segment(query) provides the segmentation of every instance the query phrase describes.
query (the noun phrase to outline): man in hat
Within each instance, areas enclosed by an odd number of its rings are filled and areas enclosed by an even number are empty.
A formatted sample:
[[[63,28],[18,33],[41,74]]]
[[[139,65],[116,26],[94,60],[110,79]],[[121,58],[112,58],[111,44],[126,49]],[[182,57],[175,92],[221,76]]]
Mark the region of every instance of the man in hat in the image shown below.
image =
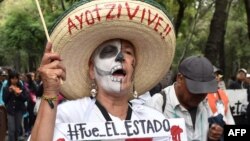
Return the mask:
[[[159,4],[154,1],[130,0],[99,0],[97,1],[81,1],[62,15],[55,24],[50,35],[52,42],[47,44],[40,66],[38,70],[41,75],[44,89],[40,105],[35,124],[32,131],[31,138],[32,141],[48,141],[55,140],[59,141],[70,140],[87,140],[91,137],[97,140],[107,139],[110,140],[126,140],[121,136],[128,135],[130,138],[139,133],[135,130],[126,134],[126,130],[116,130],[115,125],[109,123],[137,120],[142,120],[146,121],[155,120],[167,120],[162,113],[149,107],[128,102],[131,98],[136,98],[150,89],[157,84],[166,73],[172,62],[174,54],[175,44],[175,35],[172,24],[168,17]],[[169,138],[156,136],[156,133],[170,128],[162,128],[149,136],[144,136],[137,139],[142,141],[161,140],[169,140]],[[71,100],[58,105],[58,95],[60,91],[66,98]],[[93,130],[87,130],[85,127],[86,122],[89,125],[95,124]],[[101,130],[104,124],[105,122],[108,130]],[[105,131],[109,134],[100,134],[100,131]],[[82,124],[75,124],[75,127],[70,128],[75,123],[84,123]],[[111,129],[117,131],[111,133]],[[79,132],[74,131],[76,127]],[[62,84],[60,80],[64,80]]]
[[[236,80],[232,81],[230,85],[229,83],[228,89],[247,89],[248,85],[246,82],[247,70],[244,68],[240,68],[242,69],[239,69],[236,75]],[[238,124],[245,124],[247,123],[246,116],[247,105],[243,104],[240,112],[242,114],[234,116],[235,123]]]
[[[0,69],[0,140],[5,140],[7,128],[7,114],[6,109],[4,105],[2,94],[2,89],[3,83],[7,78],[8,75],[7,75],[6,71],[1,68]]]
[[[222,80],[223,74],[222,76],[222,71],[214,66],[214,72],[216,79],[216,80],[218,84],[218,88],[217,92],[209,93],[208,93],[207,97],[207,101],[210,107],[213,114],[214,115],[221,114],[223,117],[223,121],[226,123],[224,124],[233,125],[235,124],[235,122],[231,112],[229,103],[229,99],[225,90],[225,87],[222,87],[224,83],[220,83],[225,81]]]
[[[223,73],[221,69],[220,69],[215,66],[213,66],[215,75],[216,77],[216,79],[218,83],[218,88],[225,90],[226,90],[226,86],[224,81],[223,78],[223,74],[221,73]]]
[[[244,84],[245,78],[246,80],[247,70],[243,68],[239,69],[236,75],[236,80],[230,83],[228,88],[231,89],[244,89],[245,88]]]
[[[217,140],[221,137],[223,132],[223,128],[217,124],[213,124],[209,126],[208,119],[211,115],[211,113],[207,103],[205,100],[208,92],[217,92],[217,83],[213,71],[213,66],[207,58],[200,56],[192,56],[183,60],[180,64],[178,68],[178,72],[176,82],[172,85],[168,87],[164,88],[162,94],[156,94],[152,97],[152,101],[147,103],[160,111],[162,111],[167,118],[184,118],[186,126],[188,139],[189,141],[194,140],[204,141],[209,140]]]
[[[3,88],[6,84],[6,81],[8,77],[8,74],[6,70],[1,68],[0,75],[0,105],[4,105],[4,103],[2,97],[3,99],[2,94],[3,96],[2,92],[3,94],[2,90],[2,86]]]

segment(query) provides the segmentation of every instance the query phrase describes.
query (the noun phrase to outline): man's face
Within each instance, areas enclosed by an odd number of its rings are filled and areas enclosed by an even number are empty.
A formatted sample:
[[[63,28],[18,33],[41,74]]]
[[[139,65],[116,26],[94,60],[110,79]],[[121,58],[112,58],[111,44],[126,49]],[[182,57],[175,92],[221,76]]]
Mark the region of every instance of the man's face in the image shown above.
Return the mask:
[[[3,75],[2,78],[2,80],[7,80],[8,76],[7,75]]]
[[[93,57],[94,61],[94,73],[96,81],[98,86],[98,90],[103,90],[107,92],[116,93],[127,93],[129,89],[130,90],[135,63],[135,55],[134,48],[130,42],[124,40],[114,39],[116,40],[112,40],[102,43],[95,52]]]
[[[188,109],[191,109],[197,107],[200,103],[201,102],[206,98],[207,94],[202,94],[204,93],[198,94],[194,94],[189,91],[187,85],[186,86],[186,81],[184,76],[180,74],[178,74],[177,78],[178,80],[180,92],[179,100],[182,106],[183,106]]]
[[[238,72],[236,78],[237,76],[237,80],[244,81],[246,77],[246,73],[242,71],[240,71]]]

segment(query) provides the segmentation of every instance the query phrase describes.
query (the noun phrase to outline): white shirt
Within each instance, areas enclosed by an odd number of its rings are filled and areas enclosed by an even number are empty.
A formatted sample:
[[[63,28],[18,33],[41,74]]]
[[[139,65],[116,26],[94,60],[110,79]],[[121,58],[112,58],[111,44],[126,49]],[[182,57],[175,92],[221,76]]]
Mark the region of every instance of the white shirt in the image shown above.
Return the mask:
[[[193,140],[206,141],[207,139],[207,135],[209,127],[208,118],[210,117],[211,113],[211,112],[208,105],[206,101],[202,101],[198,106],[196,116],[195,126],[192,122],[191,116],[187,109],[182,106],[178,100],[175,92],[174,85],[170,86],[163,89],[165,91],[166,97],[166,104],[165,109],[163,113],[168,118],[184,118],[186,127],[188,141],[195,141]],[[162,112],[163,98],[162,94],[156,93],[158,94],[153,95],[150,102],[147,103],[147,105],[151,106],[158,110]]]
[[[95,103],[95,99],[90,99],[91,98],[87,97],[84,98],[72,101],[68,101],[59,105],[57,111],[57,113],[56,124],[60,123],[89,122],[102,122],[106,121],[106,120],[102,114],[102,113],[96,105]],[[150,107],[139,104],[137,104],[133,103],[131,109],[132,107],[132,111],[131,120],[142,119],[165,119],[164,115],[156,110]],[[54,135],[54,139],[52,140],[56,141],[58,139],[63,137],[63,136],[60,131],[60,129],[55,128]],[[112,121],[121,121],[121,119],[110,114],[108,115],[111,117]],[[161,137],[162,138],[153,138],[154,141],[161,141],[168,140]],[[123,141],[124,140],[119,140],[119,141]],[[65,140],[66,141],[66,137]]]

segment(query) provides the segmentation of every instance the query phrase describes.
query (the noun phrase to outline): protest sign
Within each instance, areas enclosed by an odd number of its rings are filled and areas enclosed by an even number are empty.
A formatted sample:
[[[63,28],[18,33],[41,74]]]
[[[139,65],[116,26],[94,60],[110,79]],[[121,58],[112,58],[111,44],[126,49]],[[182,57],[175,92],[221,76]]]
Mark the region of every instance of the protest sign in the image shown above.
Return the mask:
[[[119,139],[142,138],[163,137],[170,141],[187,141],[187,137],[186,132],[184,118],[177,118],[175,119],[165,119],[161,121],[152,119],[150,120],[136,120],[114,121],[98,122],[76,123],[62,123],[56,124],[56,132],[55,136],[59,138],[58,139],[66,141],[87,140],[114,140]]]
[[[226,92],[228,95],[230,107],[233,116],[238,116],[244,114],[245,110],[246,112],[246,107],[248,103],[247,98],[247,90],[245,89],[227,89]]]

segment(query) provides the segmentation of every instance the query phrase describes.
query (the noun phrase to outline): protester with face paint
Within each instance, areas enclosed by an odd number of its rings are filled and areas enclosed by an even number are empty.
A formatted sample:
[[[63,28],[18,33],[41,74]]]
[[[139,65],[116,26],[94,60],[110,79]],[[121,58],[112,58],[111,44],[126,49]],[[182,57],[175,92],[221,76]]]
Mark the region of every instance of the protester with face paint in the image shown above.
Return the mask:
[[[121,95],[125,94],[125,95],[130,91],[123,91],[125,90],[129,90],[129,88],[131,88],[132,77],[135,65],[135,54],[133,45],[129,42],[124,40],[117,39],[115,40],[111,40],[104,43],[99,47],[98,48],[92,57],[92,59],[90,63],[90,68],[94,71],[89,73],[92,79],[100,80],[96,82],[97,84],[103,87],[103,91],[102,88],[98,89],[99,91],[108,92],[114,93],[114,95],[118,94]]]
[[[99,134],[101,123],[106,123],[108,136],[116,135],[118,136],[122,134],[120,130],[109,133],[111,122],[115,122],[135,120],[140,120],[147,121],[151,120],[168,122],[164,115],[158,111],[144,105],[133,104],[128,101],[135,98],[149,90],[158,83],[168,70],[173,60],[175,47],[175,35],[173,26],[166,13],[160,5],[153,1],[121,0],[99,0],[97,1],[81,1],[61,16],[54,26],[50,35],[52,42],[47,44],[40,66],[38,69],[42,78],[44,90],[36,121],[30,139],[32,141],[45,141],[84,140],[79,136],[104,136]],[[149,141],[154,140],[169,140],[169,138],[161,137],[157,137],[152,134],[152,138],[151,136],[137,138],[137,140]],[[86,129],[85,124],[77,124],[73,127],[71,123],[100,123],[91,131]],[[59,105],[56,98],[59,92],[70,100]],[[137,133],[137,128],[129,133],[130,138]],[[168,128],[161,124],[163,130],[170,130]],[[105,138],[109,140],[130,140],[128,139],[113,139]],[[71,130],[77,129],[82,131],[77,133]],[[129,122],[126,126],[130,126]]]

